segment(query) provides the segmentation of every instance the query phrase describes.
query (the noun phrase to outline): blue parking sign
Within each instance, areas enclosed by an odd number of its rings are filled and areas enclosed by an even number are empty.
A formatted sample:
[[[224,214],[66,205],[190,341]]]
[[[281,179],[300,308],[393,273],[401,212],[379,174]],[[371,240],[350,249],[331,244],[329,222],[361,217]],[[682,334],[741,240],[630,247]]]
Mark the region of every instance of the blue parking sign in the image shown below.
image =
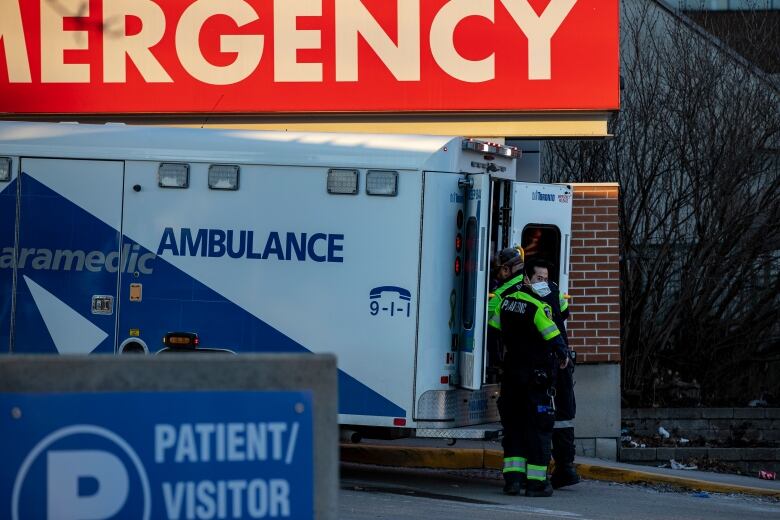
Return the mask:
[[[52,519],[186,519],[313,518],[313,464],[312,399],[309,391],[163,392],[40,394],[0,393],[0,461],[0,518],[19,520]]]

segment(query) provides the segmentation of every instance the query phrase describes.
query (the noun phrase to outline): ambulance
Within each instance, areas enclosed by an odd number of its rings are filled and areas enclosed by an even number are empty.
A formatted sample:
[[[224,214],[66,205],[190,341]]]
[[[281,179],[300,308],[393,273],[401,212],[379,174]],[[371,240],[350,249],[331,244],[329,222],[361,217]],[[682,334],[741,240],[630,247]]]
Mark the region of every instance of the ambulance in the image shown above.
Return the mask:
[[[483,438],[497,419],[497,361],[486,350],[486,304],[491,282],[491,261],[502,248],[516,245],[557,265],[550,277],[567,290],[573,192],[569,186],[516,182],[516,148],[461,137],[273,132],[60,123],[0,122],[0,351],[17,354],[111,354],[170,352],[161,339],[173,331],[187,331],[208,352],[334,353],[338,357],[339,423],[345,426],[444,438]]]

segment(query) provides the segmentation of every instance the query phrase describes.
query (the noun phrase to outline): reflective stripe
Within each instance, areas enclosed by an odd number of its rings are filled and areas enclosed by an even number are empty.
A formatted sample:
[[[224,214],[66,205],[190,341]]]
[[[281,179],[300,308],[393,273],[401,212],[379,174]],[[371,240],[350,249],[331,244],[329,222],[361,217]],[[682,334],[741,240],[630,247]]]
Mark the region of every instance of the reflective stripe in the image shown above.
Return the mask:
[[[527,459],[523,457],[508,457],[504,459],[504,464],[506,468],[510,466],[515,467],[524,467]]]
[[[559,332],[557,326],[553,325],[541,331],[540,332],[544,339],[548,339],[548,337],[547,336],[555,332]]]
[[[555,421],[554,425],[554,429],[573,428],[574,428],[574,421],[572,420],[569,420],[565,421]]]
[[[489,320],[488,325],[499,330],[500,332],[501,328],[501,324],[500,315],[496,314]]]
[[[528,464],[527,469],[527,478],[530,480],[538,480],[542,481],[547,479],[547,470],[546,466],[539,466]]]
[[[503,472],[507,473],[511,472],[524,473],[526,472],[526,459],[523,457],[508,457],[504,459],[504,465]]]
[[[526,469],[525,468],[515,467],[506,467],[503,469],[503,473],[526,473]]]

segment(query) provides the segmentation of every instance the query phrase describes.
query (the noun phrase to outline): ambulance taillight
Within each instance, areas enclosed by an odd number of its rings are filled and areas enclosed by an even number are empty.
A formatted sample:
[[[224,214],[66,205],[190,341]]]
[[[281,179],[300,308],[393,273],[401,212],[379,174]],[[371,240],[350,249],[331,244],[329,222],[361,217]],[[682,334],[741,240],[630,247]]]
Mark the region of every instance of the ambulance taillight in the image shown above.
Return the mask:
[[[163,344],[167,347],[173,350],[176,349],[181,349],[192,350],[196,349],[199,344],[199,338],[197,334],[188,332],[168,332],[163,339]]]

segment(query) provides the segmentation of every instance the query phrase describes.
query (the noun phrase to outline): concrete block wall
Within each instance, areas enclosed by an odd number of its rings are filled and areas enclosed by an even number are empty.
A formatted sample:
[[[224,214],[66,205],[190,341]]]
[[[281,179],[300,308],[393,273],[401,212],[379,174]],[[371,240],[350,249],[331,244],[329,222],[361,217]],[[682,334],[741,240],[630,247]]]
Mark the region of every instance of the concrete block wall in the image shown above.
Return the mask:
[[[780,472],[780,408],[650,408],[646,409],[622,409],[622,425],[634,436],[654,437],[661,425],[673,435],[668,444],[681,437],[689,439],[691,446],[670,446],[620,449],[620,460],[637,464],[658,465],[673,459],[679,462],[720,462],[736,471],[748,474],[755,474],[760,470]]]
[[[670,432],[675,432],[695,443],[703,442],[711,445],[728,444],[760,444],[765,446],[780,447],[780,408],[651,408],[647,409],[622,409],[623,426],[636,435],[651,436],[657,433],[660,425]]]
[[[571,317],[567,324],[571,347],[577,351],[579,363],[620,363],[620,285],[618,199],[619,189],[617,182],[594,184],[572,184],[574,192],[569,287]]]

